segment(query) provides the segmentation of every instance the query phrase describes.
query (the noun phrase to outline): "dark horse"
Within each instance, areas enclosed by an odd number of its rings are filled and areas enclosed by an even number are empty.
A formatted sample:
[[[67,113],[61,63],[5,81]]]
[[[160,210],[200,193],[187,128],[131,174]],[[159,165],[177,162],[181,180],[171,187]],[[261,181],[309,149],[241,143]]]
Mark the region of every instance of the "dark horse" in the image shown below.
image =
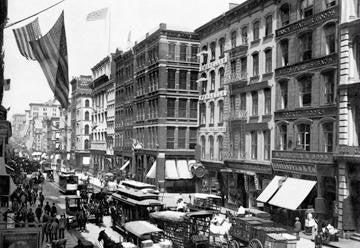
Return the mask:
[[[106,248],[122,248],[124,247],[120,244],[122,243],[117,243],[112,240],[105,232],[105,230],[102,230],[99,234],[98,239],[99,243],[102,239],[103,241],[103,247]]]

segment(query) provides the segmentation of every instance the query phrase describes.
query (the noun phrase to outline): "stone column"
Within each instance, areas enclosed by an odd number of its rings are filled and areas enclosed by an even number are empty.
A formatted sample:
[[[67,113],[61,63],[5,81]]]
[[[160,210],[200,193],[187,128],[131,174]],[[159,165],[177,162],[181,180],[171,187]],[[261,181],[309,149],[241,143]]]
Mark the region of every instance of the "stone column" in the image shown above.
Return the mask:
[[[147,158],[147,156],[145,155],[143,155],[143,182],[147,181],[146,180],[146,175],[148,171],[147,166],[147,161],[148,163]]]

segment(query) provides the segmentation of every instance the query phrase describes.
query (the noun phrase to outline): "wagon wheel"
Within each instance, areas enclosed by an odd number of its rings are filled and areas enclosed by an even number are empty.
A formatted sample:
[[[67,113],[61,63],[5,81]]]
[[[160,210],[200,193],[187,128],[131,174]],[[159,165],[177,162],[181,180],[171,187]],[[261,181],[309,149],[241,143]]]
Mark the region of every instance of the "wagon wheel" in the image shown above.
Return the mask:
[[[261,242],[257,239],[253,239],[249,242],[248,247],[249,248],[263,248],[263,246]]]
[[[231,240],[229,244],[229,248],[240,248],[240,246],[239,242],[235,240]]]

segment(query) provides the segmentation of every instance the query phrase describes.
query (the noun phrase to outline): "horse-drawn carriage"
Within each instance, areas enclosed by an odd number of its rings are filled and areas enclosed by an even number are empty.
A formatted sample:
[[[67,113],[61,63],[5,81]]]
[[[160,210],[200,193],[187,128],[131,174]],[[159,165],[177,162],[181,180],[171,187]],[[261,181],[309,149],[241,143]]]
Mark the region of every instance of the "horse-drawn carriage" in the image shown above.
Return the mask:
[[[212,194],[198,193],[194,193],[196,194],[191,195],[193,199],[193,203],[188,205],[188,206],[190,209],[191,210],[212,210],[219,211],[222,204],[222,198],[219,196]]]
[[[213,215],[213,211],[207,211],[203,210],[203,211],[190,212],[188,213],[172,211],[165,211],[155,212],[150,214],[150,221],[156,225],[160,228],[164,230],[165,236],[168,239],[172,240],[174,248],[192,248],[209,247],[210,233],[209,231],[210,221]]]

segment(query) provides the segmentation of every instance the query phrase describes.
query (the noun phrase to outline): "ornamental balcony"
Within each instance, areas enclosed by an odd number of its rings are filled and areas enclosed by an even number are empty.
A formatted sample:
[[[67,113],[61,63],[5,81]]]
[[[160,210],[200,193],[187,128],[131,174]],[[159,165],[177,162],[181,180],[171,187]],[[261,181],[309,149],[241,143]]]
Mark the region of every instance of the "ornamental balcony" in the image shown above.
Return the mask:
[[[360,147],[358,146],[339,145],[336,148],[334,155],[334,156],[336,159],[340,159],[356,161],[356,162],[360,161]]]
[[[334,53],[335,54],[328,55],[323,57],[312,59],[294,64],[282,67],[275,69],[275,73],[276,77],[298,73],[303,71],[314,70],[318,69],[321,67],[329,65],[337,64],[338,60],[338,54]]]
[[[283,161],[292,161],[304,163],[325,164],[333,164],[333,155],[332,153],[320,152],[302,151],[296,150],[287,151],[279,150],[275,150],[273,151],[272,152],[272,160]]]
[[[232,48],[231,49],[226,51],[229,55],[229,58],[232,59],[236,57],[237,57],[241,56],[246,55],[246,54],[248,50],[248,44],[246,43],[247,44],[242,44]]]
[[[309,17],[290,24],[280,28],[276,30],[276,38],[295,32],[297,32],[304,28],[308,28],[315,25],[320,24],[329,20],[336,19],[339,17],[339,13],[338,15],[339,9],[337,5],[335,6],[327,9],[321,12]]]

